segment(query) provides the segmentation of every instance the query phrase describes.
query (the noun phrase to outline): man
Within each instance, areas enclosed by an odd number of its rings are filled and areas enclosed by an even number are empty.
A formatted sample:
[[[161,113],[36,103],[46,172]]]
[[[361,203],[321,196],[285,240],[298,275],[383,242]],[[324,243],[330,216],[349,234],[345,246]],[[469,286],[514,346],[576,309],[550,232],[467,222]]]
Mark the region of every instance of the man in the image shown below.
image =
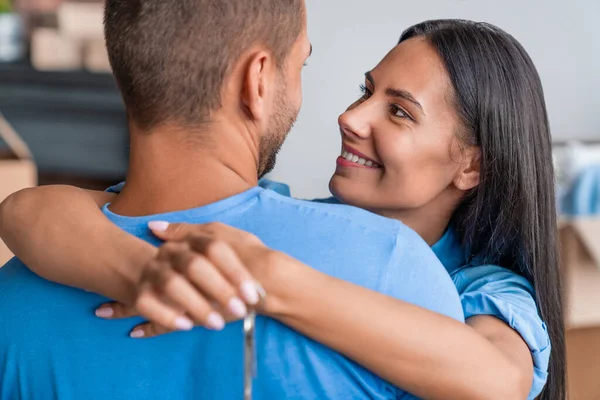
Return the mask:
[[[256,188],[258,178],[273,167],[276,154],[295,120],[301,103],[301,69],[311,50],[306,34],[305,7],[302,0],[107,0],[105,20],[106,41],[111,63],[128,111],[131,135],[131,163],[126,186],[105,214],[124,230],[150,242],[146,224],[155,217],[140,217],[160,214],[163,219],[196,223],[219,221],[248,230],[278,250],[297,257],[318,270],[382,292],[460,319],[462,312],[454,286],[428,246],[404,226],[356,209],[300,202]],[[239,324],[227,326],[221,333],[200,329],[137,342],[124,335],[131,321],[104,322],[94,318],[93,309],[105,300],[98,296],[47,282],[34,275],[17,259],[0,270],[0,394],[2,399],[242,399],[242,338]],[[344,357],[271,319],[259,320],[257,399],[318,399],[392,398],[398,394],[390,385]],[[343,255],[330,249],[342,248]]]

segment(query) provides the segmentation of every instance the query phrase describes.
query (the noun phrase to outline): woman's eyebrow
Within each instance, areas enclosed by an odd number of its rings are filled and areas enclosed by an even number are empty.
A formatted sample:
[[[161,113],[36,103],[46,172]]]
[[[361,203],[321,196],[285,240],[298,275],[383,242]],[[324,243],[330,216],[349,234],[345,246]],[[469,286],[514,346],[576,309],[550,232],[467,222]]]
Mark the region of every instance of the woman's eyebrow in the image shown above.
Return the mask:
[[[422,106],[414,97],[411,93],[405,90],[400,89],[388,88],[386,91],[386,95],[393,97],[401,98],[410,102],[414,104],[420,110],[423,115],[426,115]]]
[[[414,104],[420,111],[424,115],[426,115],[422,106],[415,98],[411,93],[405,90],[392,88],[388,88],[386,91],[386,95],[392,97],[400,98],[408,101]],[[375,81],[372,75],[371,71],[365,72],[365,78],[370,82],[373,87],[375,87]]]

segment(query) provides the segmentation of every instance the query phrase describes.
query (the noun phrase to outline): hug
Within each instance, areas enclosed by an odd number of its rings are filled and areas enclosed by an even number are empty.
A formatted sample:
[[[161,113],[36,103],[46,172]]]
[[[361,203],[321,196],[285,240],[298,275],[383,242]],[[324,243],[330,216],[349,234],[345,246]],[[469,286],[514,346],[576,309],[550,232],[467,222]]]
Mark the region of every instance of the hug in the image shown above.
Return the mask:
[[[339,149],[327,199],[301,200],[290,197],[287,186],[266,179],[302,105],[302,71],[317,43],[309,43],[304,0],[106,0],[105,37],[112,68],[127,110],[131,142],[127,181],[100,193],[62,185],[27,189],[11,196],[0,205],[0,235],[17,257],[0,269],[0,399],[243,399],[244,354],[242,320],[256,310],[256,373],[253,397],[260,399],[525,399],[563,400],[565,396],[565,353],[551,137],[541,80],[530,57],[515,37],[490,24],[461,20],[429,20],[404,29],[396,46],[362,77],[362,94],[339,118]]]

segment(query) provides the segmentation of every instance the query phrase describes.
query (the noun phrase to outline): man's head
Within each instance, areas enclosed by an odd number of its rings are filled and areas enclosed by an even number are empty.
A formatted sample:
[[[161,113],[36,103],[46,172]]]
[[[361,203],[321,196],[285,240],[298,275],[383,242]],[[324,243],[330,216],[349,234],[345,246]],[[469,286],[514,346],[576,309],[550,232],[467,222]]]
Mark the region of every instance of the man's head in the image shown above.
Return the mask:
[[[259,148],[258,163],[259,175],[272,168],[276,154],[296,119],[301,103],[301,70],[310,48],[306,34],[306,20],[304,0],[106,0],[105,29],[107,47],[114,74],[123,96],[131,123],[143,132],[151,132],[158,127],[166,125],[204,131],[217,121],[227,120],[229,124],[249,132]]]

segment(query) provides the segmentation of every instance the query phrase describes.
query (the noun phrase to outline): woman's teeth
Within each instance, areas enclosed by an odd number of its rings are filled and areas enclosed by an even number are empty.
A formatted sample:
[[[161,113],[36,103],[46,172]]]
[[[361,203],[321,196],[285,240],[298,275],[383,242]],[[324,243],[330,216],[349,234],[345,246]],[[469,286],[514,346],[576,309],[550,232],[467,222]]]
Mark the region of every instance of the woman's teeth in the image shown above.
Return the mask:
[[[379,167],[378,165],[369,160],[365,160],[365,159],[344,150],[342,153],[342,157],[346,159],[346,160],[360,165],[370,167]]]

